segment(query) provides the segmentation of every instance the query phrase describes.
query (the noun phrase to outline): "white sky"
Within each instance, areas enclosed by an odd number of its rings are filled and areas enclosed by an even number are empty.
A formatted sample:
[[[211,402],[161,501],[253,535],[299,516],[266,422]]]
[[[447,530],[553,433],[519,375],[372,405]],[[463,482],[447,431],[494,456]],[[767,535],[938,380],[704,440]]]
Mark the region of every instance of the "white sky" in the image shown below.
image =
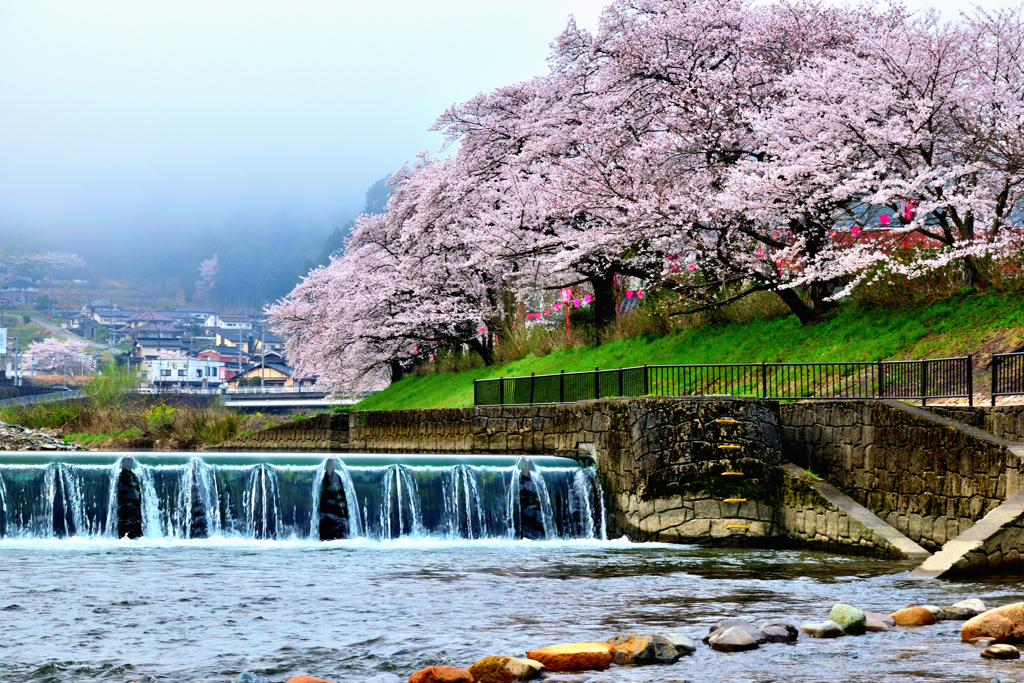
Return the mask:
[[[424,148],[436,150],[442,140],[426,130],[446,107],[481,92],[544,72],[548,45],[574,13],[579,23],[592,28],[605,0],[406,0],[382,1],[123,0],[0,0],[0,241],[20,234],[106,236],[132,228],[214,228],[247,219],[263,222],[270,217],[328,226],[361,207],[366,187]],[[939,5],[949,17],[964,4],[947,0]]]

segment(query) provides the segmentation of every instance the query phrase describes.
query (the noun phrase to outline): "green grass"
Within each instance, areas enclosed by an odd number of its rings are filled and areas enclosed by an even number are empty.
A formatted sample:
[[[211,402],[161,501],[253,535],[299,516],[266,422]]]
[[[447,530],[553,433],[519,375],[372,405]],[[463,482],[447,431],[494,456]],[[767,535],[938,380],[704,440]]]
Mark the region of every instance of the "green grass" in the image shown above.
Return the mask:
[[[87,445],[112,439],[131,439],[136,438],[142,435],[142,430],[138,428],[131,428],[123,431],[109,434],[105,433],[98,433],[94,434],[88,433],[76,433],[64,435],[64,443],[76,443],[82,445]]]
[[[803,327],[795,317],[789,317],[686,329],[662,336],[651,336],[611,342],[600,346],[555,352],[542,357],[529,357],[507,364],[458,373],[406,378],[357,404],[356,410],[385,410],[472,406],[474,379],[576,371],[644,365],[769,362],[868,361],[982,354],[981,363],[987,364],[986,356],[1024,344],[1024,297],[1020,293],[964,295],[922,307],[898,311],[850,305],[842,307],[826,321]]]

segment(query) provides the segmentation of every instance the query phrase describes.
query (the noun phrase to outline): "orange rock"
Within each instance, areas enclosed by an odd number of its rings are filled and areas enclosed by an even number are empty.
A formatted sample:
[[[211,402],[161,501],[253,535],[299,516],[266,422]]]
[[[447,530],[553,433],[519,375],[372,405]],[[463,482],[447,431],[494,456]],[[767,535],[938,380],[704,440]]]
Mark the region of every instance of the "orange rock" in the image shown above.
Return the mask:
[[[962,642],[969,642],[972,638],[983,637],[991,637],[1001,642],[1010,641],[1016,642],[1024,640],[1024,601],[989,610],[970,619],[963,624],[961,631]]]
[[[558,671],[600,669],[608,668],[614,658],[609,644],[600,642],[586,642],[582,643],[565,644],[545,647],[527,652],[527,657],[542,663],[548,671]]]
[[[932,611],[924,607],[912,606],[908,606],[889,615],[894,621],[895,625],[902,626],[915,626],[928,625],[936,623],[936,616]]]
[[[467,670],[449,666],[431,666],[413,673],[409,677],[409,683],[474,683],[473,675]]]
[[[300,676],[295,676],[289,679],[286,683],[331,683],[324,679],[302,675],[298,675]]]

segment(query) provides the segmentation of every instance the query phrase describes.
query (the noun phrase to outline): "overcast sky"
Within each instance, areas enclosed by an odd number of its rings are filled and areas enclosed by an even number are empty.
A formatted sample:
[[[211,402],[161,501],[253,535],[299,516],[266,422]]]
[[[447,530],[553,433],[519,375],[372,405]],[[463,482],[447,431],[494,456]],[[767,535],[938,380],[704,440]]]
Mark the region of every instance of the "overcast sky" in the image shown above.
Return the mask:
[[[604,0],[425,0],[300,2],[117,0],[92,1],[0,0],[0,239],[21,234],[53,235],[70,231],[81,237],[120,234],[126,229],[236,226],[250,220],[329,225],[361,207],[366,187],[424,148],[436,150],[442,140],[426,130],[446,107],[480,92],[544,72],[548,45],[573,13],[580,24],[593,28]],[[963,4],[948,0],[942,5],[947,15]]]

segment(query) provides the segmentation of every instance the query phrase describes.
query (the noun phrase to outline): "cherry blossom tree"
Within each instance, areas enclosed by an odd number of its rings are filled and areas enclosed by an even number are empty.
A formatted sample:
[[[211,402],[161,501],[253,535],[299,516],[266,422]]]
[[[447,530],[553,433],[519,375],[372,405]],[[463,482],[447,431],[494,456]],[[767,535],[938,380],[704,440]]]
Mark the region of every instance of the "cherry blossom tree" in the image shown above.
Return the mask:
[[[204,298],[207,305],[209,304],[210,294],[215,284],[219,268],[219,263],[218,254],[216,253],[211,257],[201,262],[200,266],[198,267],[199,277],[196,283],[196,292],[198,296]]]
[[[26,359],[32,368],[38,371],[60,373],[66,368],[70,371],[80,373],[83,369],[87,372],[93,372],[92,359],[87,357],[88,347],[86,343],[75,340],[60,339],[53,337],[49,337],[32,343],[26,350]]]

